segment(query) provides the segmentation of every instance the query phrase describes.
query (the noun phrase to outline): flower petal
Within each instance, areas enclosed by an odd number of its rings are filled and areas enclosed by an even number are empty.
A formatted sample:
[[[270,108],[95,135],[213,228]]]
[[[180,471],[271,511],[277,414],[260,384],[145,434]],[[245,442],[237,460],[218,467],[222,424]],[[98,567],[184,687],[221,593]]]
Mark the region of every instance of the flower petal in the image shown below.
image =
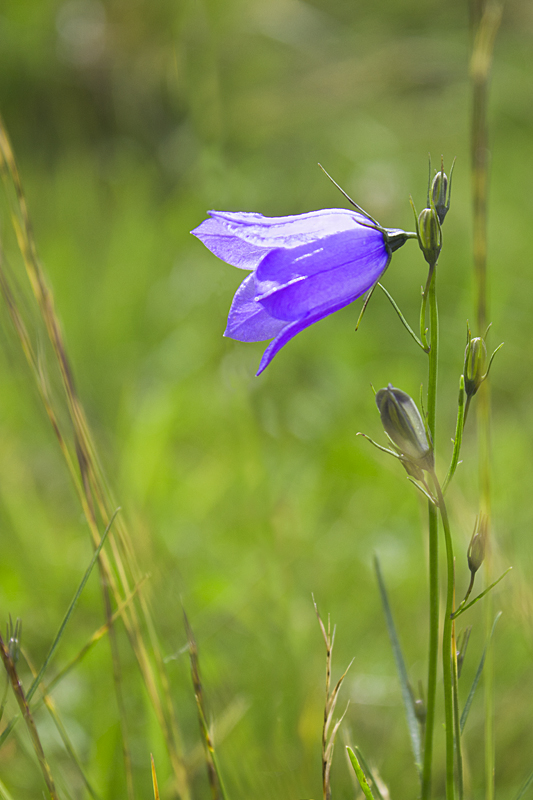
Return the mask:
[[[260,375],[283,346],[301,331],[318,321],[344,307],[352,301],[352,297],[346,300],[334,303],[324,304],[321,308],[316,308],[314,312],[307,315],[301,319],[295,321],[288,324],[279,332],[277,336],[268,346],[264,352],[256,376]]]
[[[266,217],[258,213],[209,211],[210,217],[192,231],[214,254],[228,263],[243,269],[255,269],[264,256],[276,247],[293,248],[345,230],[357,230],[368,225],[368,220],[359,213],[343,209],[325,209],[304,214],[278,217]]]
[[[223,221],[216,218],[211,218],[204,221],[197,227],[191,233],[199,238],[208,249],[221,259],[234,266],[243,269],[253,270],[269,250],[264,248],[260,248],[240,238],[229,230]]]
[[[289,250],[277,249],[265,257],[256,270],[257,300],[272,317],[285,320],[297,320],[325,304],[351,302],[370,288],[385,270],[390,258],[381,232],[368,228],[360,227],[355,230],[334,234],[321,240]]]
[[[257,292],[254,276],[252,273],[242,282],[234,297],[228,317],[228,323],[224,335],[239,341],[247,342],[262,341],[274,337],[286,326],[287,322],[274,318],[259,304],[254,299]]]

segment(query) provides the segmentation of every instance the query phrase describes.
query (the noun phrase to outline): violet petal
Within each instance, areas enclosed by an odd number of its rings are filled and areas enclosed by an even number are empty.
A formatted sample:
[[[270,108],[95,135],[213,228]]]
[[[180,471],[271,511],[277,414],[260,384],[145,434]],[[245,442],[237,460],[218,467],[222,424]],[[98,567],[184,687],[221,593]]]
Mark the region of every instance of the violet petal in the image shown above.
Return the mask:
[[[263,257],[268,253],[270,249],[260,248],[242,239],[237,235],[229,230],[222,220],[215,218],[210,218],[202,222],[197,228],[190,232],[199,238],[208,249],[219,258],[238,268],[251,270],[255,269]]]
[[[343,209],[325,209],[304,214],[278,217],[266,217],[258,213],[209,211],[210,217],[192,231],[214,254],[231,265],[246,269],[255,269],[264,256],[276,247],[293,248],[345,230],[359,231],[364,226],[368,230],[368,222],[361,214]]]
[[[228,323],[224,335],[239,341],[248,342],[262,341],[274,337],[286,326],[287,322],[274,318],[259,304],[255,302],[256,288],[254,274],[251,274],[242,282],[235,295],[228,317]]]
[[[274,318],[287,320],[297,320],[325,303],[350,302],[360,296],[374,284],[387,267],[389,256],[381,232],[361,227],[358,231],[347,231],[329,236],[319,241],[290,250],[276,249],[264,258],[255,272],[258,293],[256,299]]]
[[[277,336],[268,346],[264,352],[256,375],[259,376],[270,363],[274,357],[284,345],[300,332],[306,328],[349,304],[352,300],[350,298],[340,302],[325,304],[311,313],[300,319],[288,324],[279,332]]]

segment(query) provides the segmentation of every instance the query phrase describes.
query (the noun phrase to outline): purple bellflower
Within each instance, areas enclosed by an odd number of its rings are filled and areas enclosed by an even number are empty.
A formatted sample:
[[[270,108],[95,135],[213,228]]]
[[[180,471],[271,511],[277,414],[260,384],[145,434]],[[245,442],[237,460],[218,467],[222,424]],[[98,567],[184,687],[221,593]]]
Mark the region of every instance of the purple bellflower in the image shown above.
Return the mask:
[[[279,217],[265,217],[258,213],[209,211],[210,217],[192,231],[215,255],[233,266],[251,271],[238,288],[230,309],[225,336],[244,342],[252,342],[273,339],[264,352],[257,374],[261,373],[284,345],[302,330],[354,301],[374,286],[386,270],[393,252],[414,235],[400,230],[385,229],[361,210],[326,209],[298,215]]]

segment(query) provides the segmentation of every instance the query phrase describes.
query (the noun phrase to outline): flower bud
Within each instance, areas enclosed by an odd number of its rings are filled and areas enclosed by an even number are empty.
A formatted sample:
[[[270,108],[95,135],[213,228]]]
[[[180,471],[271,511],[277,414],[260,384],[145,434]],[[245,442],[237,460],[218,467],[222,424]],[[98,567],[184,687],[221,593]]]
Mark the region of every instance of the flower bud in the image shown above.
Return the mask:
[[[431,197],[433,206],[437,214],[440,224],[442,224],[450,206],[449,194],[447,199],[448,183],[448,179],[442,168],[441,171],[437,172],[434,177],[431,186]]]
[[[488,519],[485,515],[481,515],[476,522],[476,526],[471,538],[467,553],[468,562],[468,566],[472,576],[478,571],[484,560],[486,552],[488,533]]]
[[[468,398],[476,394],[481,384],[486,379],[486,373],[485,368],[487,357],[487,350],[484,340],[480,337],[469,338],[465,349],[464,371],[465,391]]]
[[[427,714],[427,708],[425,703],[422,698],[417,698],[414,702],[414,712],[416,717],[421,726],[425,725]]]
[[[384,429],[391,441],[395,445],[408,472],[414,477],[419,477],[420,469],[432,470],[434,466],[434,460],[432,443],[428,439],[423,420],[413,400],[404,392],[389,384],[387,388],[379,390],[376,395],[376,402]]]
[[[425,260],[432,266],[436,264],[442,247],[442,237],[439,219],[436,211],[432,208],[425,208],[421,212],[418,218],[418,224],[417,229],[419,245],[424,255]]]

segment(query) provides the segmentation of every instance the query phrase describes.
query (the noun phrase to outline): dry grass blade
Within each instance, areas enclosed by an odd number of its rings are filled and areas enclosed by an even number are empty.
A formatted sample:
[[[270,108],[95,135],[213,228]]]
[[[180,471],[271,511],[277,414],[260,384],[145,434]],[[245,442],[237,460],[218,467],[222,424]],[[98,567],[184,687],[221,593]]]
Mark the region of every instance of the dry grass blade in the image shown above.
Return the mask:
[[[322,768],[323,800],[331,800],[330,774],[336,735],[347,711],[348,705],[341,717],[334,725],[330,733],[330,729],[340,689],[348,671],[353,663],[353,659],[330,693],[332,653],[335,635],[335,629],[331,632],[329,615],[327,631],[319,613],[317,605],[313,597],[314,607],[326,647],[326,685],[322,742]]]
[[[28,729],[34,750],[38,759],[51,800],[59,800],[50,768],[46,759],[33,717],[22,686],[17,673],[14,657],[0,634],[0,657],[2,660],[11,684],[16,699]]]
[[[159,800],[160,797],[159,792],[154,760],[152,753],[150,757],[151,759],[151,766],[152,778],[154,793],[154,800]]]
[[[51,680],[49,684],[42,686],[42,692],[47,696],[55,687],[72,669],[76,667],[92,648],[99,641],[109,632],[110,626],[120,618],[126,605],[132,601],[144,582],[145,578],[135,587],[133,591],[114,612],[113,618],[102,626],[92,635],[90,639],[72,660]],[[0,748],[11,733],[20,717],[15,715],[10,721],[0,736]],[[34,711],[39,710],[45,702],[41,698],[34,706]]]
[[[232,702],[211,725],[211,730],[216,732],[216,738],[219,743],[225,739],[242,718],[249,708],[249,703],[241,697],[237,697]],[[186,764],[188,773],[192,780],[195,775],[205,764],[205,747],[202,736],[202,741],[188,751]]]
[[[77,394],[73,377],[51,291],[38,258],[26,203],[14,155],[3,123],[0,118],[0,167],[10,207],[11,218],[29,282],[50,343],[64,391],[63,399],[72,427],[73,437],[64,435],[59,421],[60,417],[50,391],[46,363],[36,357],[37,350],[29,333],[33,326],[26,325],[2,264],[0,262],[0,285],[9,313],[74,483],[95,547],[100,539],[100,529],[106,527],[116,506],[103,473],[82,404]],[[119,521],[110,540],[112,560],[103,552],[100,557],[99,566],[112,652],[116,696],[121,709],[120,665],[112,625],[113,613],[111,597],[122,610],[121,616],[152,704],[166,741],[175,777],[176,791],[183,800],[189,800],[190,795],[187,776],[181,752],[180,735],[167,677],[148,601],[143,595],[139,599],[139,608],[134,604],[121,605],[123,598],[131,593],[131,584],[140,581],[141,573],[125,522]],[[125,716],[122,708],[121,721],[125,737]],[[128,777],[131,797],[133,787]]]
[[[184,623],[187,636],[192,678],[202,739],[204,747],[206,766],[211,793],[213,800],[224,800],[224,793],[223,786],[216,761],[214,746],[207,721],[202,685],[200,677],[197,645],[185,611],[183,609]]]
[[[76,752],[65,727],[57,712],[54,702],[50,696],[40,684],[35,682],[37,676],[37,672],[30,659],[27,653],[24,650],[22,653],[34,679],[34,684],[40,686],[42,697],[42,702],[46,707],[56,727],[65,748],[71,759],[76,766],[83,782],[88,792],[94,800],[99,800],[99,796],[87,777],[80,759]],[[29,700],[29,692],[27,698]]]

